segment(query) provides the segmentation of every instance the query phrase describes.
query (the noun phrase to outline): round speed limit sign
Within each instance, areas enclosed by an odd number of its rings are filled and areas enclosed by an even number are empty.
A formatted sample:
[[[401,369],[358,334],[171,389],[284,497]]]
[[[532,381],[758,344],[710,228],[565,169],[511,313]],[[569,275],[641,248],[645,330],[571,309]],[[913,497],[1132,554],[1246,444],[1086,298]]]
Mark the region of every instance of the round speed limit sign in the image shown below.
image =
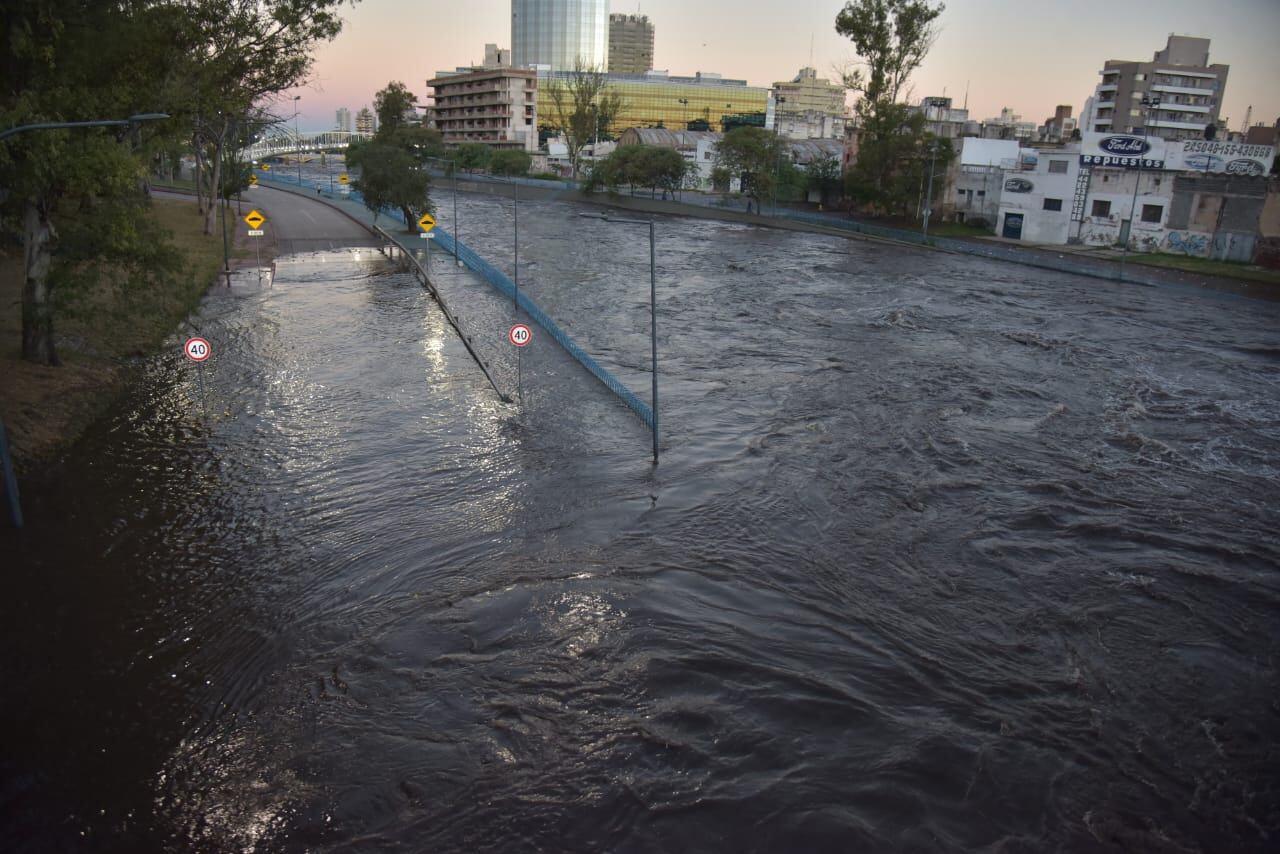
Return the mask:
[[[532,336],[531,328],[525,324],[515,324],[510,328],[508,336],[510,343],[518,347],[523,347],[530,343]]]
[[[208,341],[201,337],[192,337],[186,341],[184,348],[184,352],[187,358],[195,362],[202,362],[208,359],[212,353],[212,349]]]

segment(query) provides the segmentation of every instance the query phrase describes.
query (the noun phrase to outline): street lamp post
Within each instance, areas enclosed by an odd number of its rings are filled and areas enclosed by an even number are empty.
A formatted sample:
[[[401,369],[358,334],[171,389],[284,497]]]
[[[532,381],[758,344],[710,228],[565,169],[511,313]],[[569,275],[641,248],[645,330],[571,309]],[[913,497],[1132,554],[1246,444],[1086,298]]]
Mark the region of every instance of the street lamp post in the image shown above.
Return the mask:
[[[1143,172],[1143,165],[1147,153],[1145,150],[1140,153],[1133,197],[1131,205],[1130,223],[1128,232],[1125,236],[1120,263],[1120,277],[1123,278],[1129,243],[1133,236],[1134,227],[1138,219],[1137,202],[1139,189]],[[1147,148],[1147,126],[1150,120],[1151,109],[1157,109],[1162,101],[1159,95],[1143,96],[1140,102],[1144,112],[1143,135],[1143,148]]]
[[[932,193],[937,147],[937,141],[936,137],[931,143],[931,154],[930,165],[924,212],[923,217],[923,230],[922,232],[924,241],[928,242],[928,232],[929,220],[931,215]]]
[[[680,129],[685,130],[688,130],[687,112],[687,108],[690,100],[686,98],[681,98],[677,100],[682,106],[682,123],[684,126]]]
[[[436,157],[428,157],[427,160],[442,164],[446,164],[452,180],[453,200],[453,217],[451,224],[453,232],[455,261],[458,267],[463,265],[458,255],[458,242],[460,238],[460,224],[458,218],[458,207],[457,166],[456,162]]]
[[[116,126],[133,126],[146,121],[169,119],[169,114],[159,113],[145,113],[134,115],[122,120],[105,120],[41,123],[11,127],[0,132],[0,140],[26,131]]]
[[[295,137],[296,159],[298,182],[300,189],[302,185],[301,172],[301,142],[298,130],[298,117],[299,107],[298,102],[302,96],[296,94],[293,98],[295,109]]]
[[[773,216],[778,216],[778,195],[780,179],[780,167],[782,156],[782,147],[780,127],[780,121],[782,113],[782,107],[788,99],[784,96],[777,96],[775,100],[775,137],[777,144],[777,154],[775,166],[775,181],[773,191]]]
[[[642,225],[648,225],[650,250],[650,288],[651,334],[652,449],[654,465],[658,464],[659,454],[659,420],[657,356],[656,341],[656,267],[655,226],[653,220],[644,220],[612,217],[608,215],[597,216],[588,214],[579,215],[612,223]]]

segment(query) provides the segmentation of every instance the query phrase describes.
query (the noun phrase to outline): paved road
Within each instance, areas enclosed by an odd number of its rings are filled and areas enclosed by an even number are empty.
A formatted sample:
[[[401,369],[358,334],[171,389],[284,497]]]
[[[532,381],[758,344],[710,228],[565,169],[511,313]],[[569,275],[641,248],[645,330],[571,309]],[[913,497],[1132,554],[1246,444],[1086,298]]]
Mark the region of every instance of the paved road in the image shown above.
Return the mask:
[[[261,211],[269,219],[264,227],[266,241],[273,246],[276,254],[332,249],[348,246],[376,245],[377,241],[367,229],[331,206],[296,194],[259,185],[246,195],[246,203]]]

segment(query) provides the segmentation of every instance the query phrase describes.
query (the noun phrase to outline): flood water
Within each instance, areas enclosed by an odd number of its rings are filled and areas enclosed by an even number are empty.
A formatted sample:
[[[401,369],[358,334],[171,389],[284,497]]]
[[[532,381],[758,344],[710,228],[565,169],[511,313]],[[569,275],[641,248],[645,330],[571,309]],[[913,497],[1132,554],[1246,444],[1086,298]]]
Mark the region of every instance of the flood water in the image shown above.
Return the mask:
[[[511,308],[437,258],[440,284],[516,404],[501,403],[422,287],[368,248],[286,255],[270,288],[245,275],[230,290],[214,288],[193,325],[216,349],[202,373],[173,351],[141,365],[134,389],[52,474],[26,487],[27,530],[6,532],[0,840],[9,851],[1269,851],[1280,829],[1280,502],[1280,305],[1187,290],[1143,288],[901,247],[694,220],[658,218],[661,463],[653,467],[645,425],[539,332],[521,359],[504,341]],[[591,353],[649,399],[647,232],[585,218],[569,203],[521,205],[521,285]],[[463,198],[462,239],[509,271],[511,202]]]

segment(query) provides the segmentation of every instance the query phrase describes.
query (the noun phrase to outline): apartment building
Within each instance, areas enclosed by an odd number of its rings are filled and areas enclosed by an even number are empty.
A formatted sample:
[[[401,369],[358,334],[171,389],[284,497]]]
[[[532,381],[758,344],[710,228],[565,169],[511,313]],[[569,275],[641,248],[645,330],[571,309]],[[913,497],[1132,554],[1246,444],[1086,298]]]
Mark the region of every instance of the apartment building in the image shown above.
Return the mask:
[[[499,148],[516,148],[533,152],[538,148],[537,109],[538,82],[535,70],[501,67],[462,69],[453,72],[440,72],[426,84],[432,91],[431,122],[441,133],[446,144],[453,145],[470,142],[480,142]]]
[[[1081,127],[1085,130],[1107,133],[1143,134],[1169,140],[1202,139],[1208,125],[1220,125],[1219,114],[1227,81],[1229,65],[1209,63],[1210,39],[1170,35],[1165,49],[1155,52],[1151,62],[1108,60],[1100,72],[1101,80],[1087,106]],[[1143,97],[1160,99],[1158,106],[1143,106]]]

